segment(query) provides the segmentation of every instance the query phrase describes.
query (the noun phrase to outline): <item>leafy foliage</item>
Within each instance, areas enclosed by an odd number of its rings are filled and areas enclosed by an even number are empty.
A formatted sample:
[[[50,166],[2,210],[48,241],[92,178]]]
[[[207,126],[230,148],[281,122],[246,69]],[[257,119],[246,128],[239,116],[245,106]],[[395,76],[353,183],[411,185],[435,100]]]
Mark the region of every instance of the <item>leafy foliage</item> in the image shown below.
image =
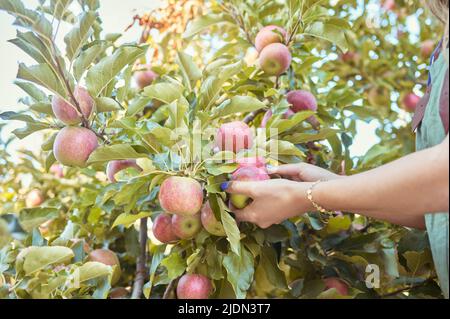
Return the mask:
[[[345,213],[327,216],[312,212],[264,230],[249,224],[237,224],[229,209],[226,196],[218,187],[237,167],[231,160],[235,154],[215,153],[212,138],[221,124],[243,119],[255,128],[260,126],[264,111],[271,109],[274,115],[255,148],[237,156],[263,154],[271,164],[309,162],[343,174],[353,174],[393,160],[413,150],[412,135],[408,126],[411,116],[399,107],[402,96],[413,89],[423,91],[426,77],[424,70],[425,58],[417,55],[420,42],[407,32],[406,18],[413,15],[420,21],[422,40],[438,34],[421,9],[416,10],[411,1],[398,1],[402,8],[391,12],[369,10],[367,1],[295,1],[171,1],[165,10],[174,20],[160,23],[150,15],[136,18],[144,28],[140,43],[117,45],[118,36],[103,33],[97,12],[98,1],[78,1],[81,13],[78,17],[69,10],[73,1],[42,1],[36,10],[26,9],[20,0],[0,0],[0,9],[16,17],[15,25],[27,31],[11,41],[35,60],[37,65],[20,64],[17,84],[28,96],[20,101],[30,107],[26,113],[7,112],[0,114],[1,120],[21,120],[26,126],[13,133],[20,139],[38,131],[45,131],[47,138],[39,155],[23,150],[18,163],[7,151],[9,140],[0,147],[0,298],[106,298],[110,291],[114,267],[89,260],[86,255],[91,249],[107,247],[118,254],[122,270],[118,286],[130,288],[140,259],[148,269],[143,292],[146,298],[170,297],[172,284],[185,272],[203,274],[213,281],[215,298],[283,297],[288,298],[340,298],[335,289],[326,289],[322,278],[338,277],[350,287],[348,298],[419,297],[440,297],[427,239],[424,233]],[[158,201],[159,186],[168,176],[191,176],[201,182],[216,218],[222,223],[226,236],[214,236],[203,230],[193,240],[182,240],[173,245],[161,245],[149,230],[150,243],[144,246],[144,258],[138,236],[162,210]],[[102,144],[89,156],[89,169],[63,168],[57,164],[52,151],[56,133],[64,126],[54,118],[50,103],[54,94],[75,105],[73,88],[84,84],[95,101],[95,114],[80,124],[96,132]],[[263,25],[284,25],[290,36],[288,42],[294,61],[286,74],[276,79],[267,76],[257,65],[253,45],[256,34]],[[286,120],[282,116],[289,106],[285,96],[287,91],[300,88],[310,90],[319,100],[318,113],[303,111]],[[379,128],[376,132],[381,141],[361,157],[351,157],[350,149],[358,133],[357,123],[375,121]],[[143,171],[125,170],[117,183],[108,183],[104,172],[108,161],[135,159]],[[150,55],[153,69],[159,74],[158,80],[142,89],[135,87],[131,77]],[[381,270],[381,287],[368,289],[364,281],[368,264],[378,265]],[[58,23],[72,23],[74,29],[64,37],[65,51],[59,51],[54,42]],[[27,207],[26,196],[33,190],[40,190],[45,201],[37,207]],[[380,19],[381,29],[369,24],[374,15]],[[351,61],[343,59],[345,52],[356,53]],[[320,125],[312,125],[308,119],[315,115]],[[159,31],[159,38],[151,36],[151,30]]]

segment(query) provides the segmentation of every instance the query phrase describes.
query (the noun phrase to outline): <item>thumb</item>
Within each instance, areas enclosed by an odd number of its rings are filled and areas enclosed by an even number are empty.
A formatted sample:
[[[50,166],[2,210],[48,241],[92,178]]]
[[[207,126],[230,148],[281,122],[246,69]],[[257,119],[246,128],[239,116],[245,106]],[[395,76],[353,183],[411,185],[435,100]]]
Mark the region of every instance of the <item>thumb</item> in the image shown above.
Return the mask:
[[[230,182],[226,182],[221,185],[222,190],[228,192],[226,193],[234,194],[238,194],[245,195],[251,197],[253,193],[254,185],[253,187],[254,182],[242,182],[232,181]]]

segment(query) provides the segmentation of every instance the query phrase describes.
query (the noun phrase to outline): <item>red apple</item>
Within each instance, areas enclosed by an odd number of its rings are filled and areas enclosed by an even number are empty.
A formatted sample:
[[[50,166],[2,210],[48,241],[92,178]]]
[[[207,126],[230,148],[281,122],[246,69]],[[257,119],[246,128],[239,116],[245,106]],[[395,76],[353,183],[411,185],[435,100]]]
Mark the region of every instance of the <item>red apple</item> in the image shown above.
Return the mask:
[[[64,171],[62,165],[58,164],[53,164],[50,168],[50,173],[52,173],[55,177],[62,178],[64,177]]]
[[[168,214],[162,213],[154,220],[152,230],[154,235],[157,240],[163,243],[171,243],[176,242],[179,238],[175,235],[174,230],[172,224],[172,216]]]
[[[421,54],[424,59],[429,58],[433,52],[435,48],[435,42],[431,40],[427,40],[421,43]]]
[[[127,299],[129,295],[129,291],[126,288],[122,287],[118,287],[111,290],[108,297],[111,299]]]
[[[71,127],[69,126],[64,128],[57,134],[53,148],[55,158],[60,163],[66,166],[82,167],[82,168],[87,166],[87,161],[92,152],[98,147],[98,142],[96,134],[91,130],[81,127]]]
[[[58,96],[53,96],[52,101],[52,109],[55,116],[57,118],[67,125],[73,125],[81,123],[81,115],[77,111],[76,107],[70,104],[65,100]],[[86,89],[80,86],[76,86],[74,91],[74,95],[75,99],[78,103],[81,110],[85,118],[89,118],[92,112],[94,105],[94,101]]]
[[[356,64],[360,61],[361,57],[360,56],[357,52],[351,51],[347,51],[347,52],[342,54],[341,57],[342,61],[346,63],[351,63]]]
[[[134,74],[134,76],[136,83],[140,89],[142,89],[150,85],[158,78],[158,74],[151,70],[151,67],[148,65],[146,65],[144,70],[136,71]]]
[[[118,256],[112,251],[108,249],[97,249],[93,251],[88,255],[88,259],[91,261],[102,263],[109,266],[113,267],[114,269],[112,278],[111,283],[113,285],[119,281],[121,274],[120,262]]]
[[[417,105],[421,99],[420,97],[413,93],[408,93],[403,99],[403,106],[406,111],[410,112],[414,112],[416,108]]]
[[[203,226],[209,233],[213,235],[222,237],[226,235],[225,231],[221,222],[216,219],[215,215],[210,206],[209,202],[208,202],[204,204],[204,205],[201,212],[201,221]]]
[[[216,135],[215,142],[215,146],[221,151],[231,151],[237,153],[244,149],[248,149],[252,148],[254,136],[252,131],[246,123],[239,121],[229,123],[223,124],[219,129]]]
[[[318,107],[317,101],[315,97],[311,92],[304,90],[295,90],[297,91],[292,91],[287,94],[287,99],[288,103],[292,105],[291,109],[296,113],[302,111],[317,111]]]
[[[260,54],[259,63],[261,68],[267,75],[272,76],[279,76],[286,72],[290,66],[292,61],[292,56],[288,47],[283,44],[279,43],[272,43],[267,46],[262,50]]]
[[[176,214],[184,216],[189,216],[196,215],[201,209],[203,202],[203,193],[202,186],[195,179],[184,177],[173,176],[165,180],[160,187],[159,196],[159,202],[164,211],[171,214]]]
[[[177,294],[177,299],[208,299],[212,292],[213,288],[210,280],[206,277],[202,275],[196,274],[186,274],[181,277],[178,283],[177,290],[176,288]]]
[[[344,282],[338,278],[332,277],[322,280],[325,282],[326,290],[334,288],[339,294],[343,296],[347,296],[349,292],[348,289],[348,285]]]
[[[287,34],[286,30],[280,27],[274,25],[270,25],[265,27],[260,30],[256,37],[255,42],[255,46],[257,51],[260,52],[267,46],[270,44],[275,43],[283,43],[287,36]]]
[[[201,219],[200,218],[200,214],[195,214],[197,215],[190,216],[172,215],[172,229],[174,234],[181,239],[191,239],[195,237],[200,231],[202,227]]]
[[[236,163],[238,163],[238,168],[247,167],[256,167],[265,168],[266,166],[266,159],[263,157],[259,156],[257,157],[248,157],[240,158],[236,159]]]
[[[395,0],[384,0],[382,4],[382,6],[385,10],[390,11],[394,10],[396,7],[396,5]]]
[[[41,191],[37,189],[34,189],[28,193],[25,200],[27,209],[28,208],[32,208],[40,206],[44,201],[44,197]]]

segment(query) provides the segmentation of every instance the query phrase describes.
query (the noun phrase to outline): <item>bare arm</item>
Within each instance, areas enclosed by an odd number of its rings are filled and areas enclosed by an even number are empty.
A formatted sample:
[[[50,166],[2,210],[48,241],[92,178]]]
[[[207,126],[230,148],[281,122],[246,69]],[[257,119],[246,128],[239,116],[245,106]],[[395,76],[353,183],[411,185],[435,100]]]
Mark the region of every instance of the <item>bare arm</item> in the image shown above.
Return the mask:
[[[306,190],[310,188],[312,182],[323,177],[329,181],[318,184],[313,191],[314,200],[323,207],[330,210],[339,210],[356,213],[406,226],[420,228],[424,228],[424,214],[449,210],[449,140],[448,135],[444,142],[435,147],[412,154],[391,163],[361,174],[347,177],[340,177],[331,173],[304,164],[296,165],[287,165],[271,169],[272,173],[278,174],[290,179],[278,179],[261,182],[234,182],[225,186],[227,192],[245,194],[254,200],[248,207],[235,213],[240,220],[253,222],[262,227],[266,227],[292,217],[314,210],[311,204],[306,197]]]
[[[328,209],[349,211],[407,226],[424,228],[424,214],[442,211],[448,211],[449,207],[449,140],[448,136],[442,144],[429,149],[414,153],[391,163],[369,171],[342,179],[338,179],[319,184],[314,192],[315,200]]]

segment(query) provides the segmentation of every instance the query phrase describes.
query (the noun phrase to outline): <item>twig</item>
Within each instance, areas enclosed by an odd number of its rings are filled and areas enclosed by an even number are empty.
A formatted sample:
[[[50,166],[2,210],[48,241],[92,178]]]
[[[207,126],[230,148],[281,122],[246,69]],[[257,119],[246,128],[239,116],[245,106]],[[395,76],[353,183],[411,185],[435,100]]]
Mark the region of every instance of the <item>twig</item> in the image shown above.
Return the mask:
[[[244,123],[248,124],[254,120],[258,115],[266,111],[266,109],[264,108],[256,111],[252,112],[246,116],[243,120]]]
[[[170,296],[175,287],[175,286],[177,279],[172,279],[166,288],[166,289],[163,295],[162,299],[171,299]]]
[[[140,225],[139,233],[140,249],[140,253],[137,259],[136,274],[131,299],[140,299],[142,295],[145,278],[147,274],[146,264],[147,256],[147,222],[148,218],[141,218]]]
[[[407,291],[411,289],[416,288],[423,286],[429,282],[437,278],[436,276],[431,276],[433,277],[430,277],[426,280],[420,284],[415,285],[413,284],[406,287],[401,288],[397,290],[386,294],[380,295],[380,298],[384,298],[394,296],[400,293]]]

